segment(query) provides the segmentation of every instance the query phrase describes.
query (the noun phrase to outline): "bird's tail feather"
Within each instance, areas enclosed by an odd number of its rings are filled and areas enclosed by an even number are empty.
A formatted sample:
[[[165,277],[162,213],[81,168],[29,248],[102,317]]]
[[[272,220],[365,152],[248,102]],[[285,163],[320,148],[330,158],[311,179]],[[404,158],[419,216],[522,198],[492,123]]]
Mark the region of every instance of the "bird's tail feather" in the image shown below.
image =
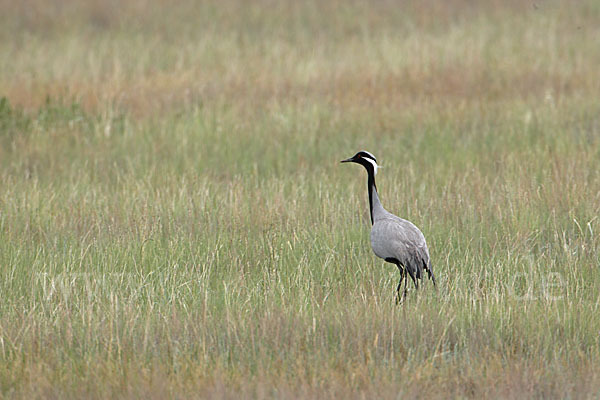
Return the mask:
[[[436,286],[436,282],[431,265],[430,260],[429,262],[424,259],[422,259],[424,268],[427,271],[429,279],[432,280],[434,287]]]
[[[431,265],[429,265],[426,269],[427,272],[430,280],[431,280],[435,288],[436,286],[436,280],[432,270]]]

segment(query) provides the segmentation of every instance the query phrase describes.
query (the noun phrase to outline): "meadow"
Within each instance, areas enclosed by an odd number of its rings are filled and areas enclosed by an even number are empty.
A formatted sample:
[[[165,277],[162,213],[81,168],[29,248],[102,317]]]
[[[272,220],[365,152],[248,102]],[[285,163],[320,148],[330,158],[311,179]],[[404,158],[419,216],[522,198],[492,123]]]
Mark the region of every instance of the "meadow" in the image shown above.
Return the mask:
[[[600,5],[598,1],[315,1],[149,1],[0,0],[0,398],[25,398],[598,398],[600,394]],[[420,226],[428,241],[439,288],[426,282],[399,307],[393,302],[399,271],[371,254],[365,171],[357,165],[338,164],[361,148],[373,152],[383,167],[376,179],[384,207]]]

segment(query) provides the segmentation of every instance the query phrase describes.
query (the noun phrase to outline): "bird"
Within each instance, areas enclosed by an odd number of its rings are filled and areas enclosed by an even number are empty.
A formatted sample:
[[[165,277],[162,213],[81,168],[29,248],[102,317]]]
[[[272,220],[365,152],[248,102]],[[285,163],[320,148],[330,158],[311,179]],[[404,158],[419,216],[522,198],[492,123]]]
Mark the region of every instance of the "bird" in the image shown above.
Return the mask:
[[[419,287],[418,281],[423,278],[424,271],[426,271],[435,288],[436,282],[431,263],[428,247],[423,233],[412,222],[401,218],[387,211],[380,202],[375,181],[375,176],[380,167],[374,155],[367,151],[361,150],[350,158],[342,160],[341,163],[356,163],[361,165],[366,169],[368,176],[368,193],[370,213],[372,226],[370,234],[371,247],[376,256],[388,262],[396,265],[400,272],[400,279],[396,291],[396,304],[401,301],[400,293],[403,280],[405,284],[402,300],[407,297],[408,287],[408,279],[407,274],[411,278],[417,291]]]

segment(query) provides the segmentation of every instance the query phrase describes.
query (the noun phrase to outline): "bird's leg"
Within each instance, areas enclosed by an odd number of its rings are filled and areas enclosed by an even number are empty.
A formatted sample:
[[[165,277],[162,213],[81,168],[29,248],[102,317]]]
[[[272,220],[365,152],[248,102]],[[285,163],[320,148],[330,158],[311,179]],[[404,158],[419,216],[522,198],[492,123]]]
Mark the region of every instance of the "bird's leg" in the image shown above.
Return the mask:
[[[399,266],[398,266],[401,275],[399,283],[396,290],[397,294],[396,299],[396,304],[398,304],[401,302],[401,298],[400,293],[402,283],[405,278],[405,273],[404,269]]]
[[[408,287],[407,289],[408,283],[408,278],[405,272],[405,277],[404,282],[405,280],[404,296],[406,298],[408,291]]]

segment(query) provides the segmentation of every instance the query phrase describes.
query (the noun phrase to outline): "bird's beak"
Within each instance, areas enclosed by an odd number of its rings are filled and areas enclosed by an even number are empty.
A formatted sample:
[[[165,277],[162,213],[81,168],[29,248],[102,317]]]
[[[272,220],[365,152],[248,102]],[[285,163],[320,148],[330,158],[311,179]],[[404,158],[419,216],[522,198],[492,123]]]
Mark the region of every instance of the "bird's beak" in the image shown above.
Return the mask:
[[[352,162],[353,162],[353,158],[352,157],[341,161],[341,163]]]

